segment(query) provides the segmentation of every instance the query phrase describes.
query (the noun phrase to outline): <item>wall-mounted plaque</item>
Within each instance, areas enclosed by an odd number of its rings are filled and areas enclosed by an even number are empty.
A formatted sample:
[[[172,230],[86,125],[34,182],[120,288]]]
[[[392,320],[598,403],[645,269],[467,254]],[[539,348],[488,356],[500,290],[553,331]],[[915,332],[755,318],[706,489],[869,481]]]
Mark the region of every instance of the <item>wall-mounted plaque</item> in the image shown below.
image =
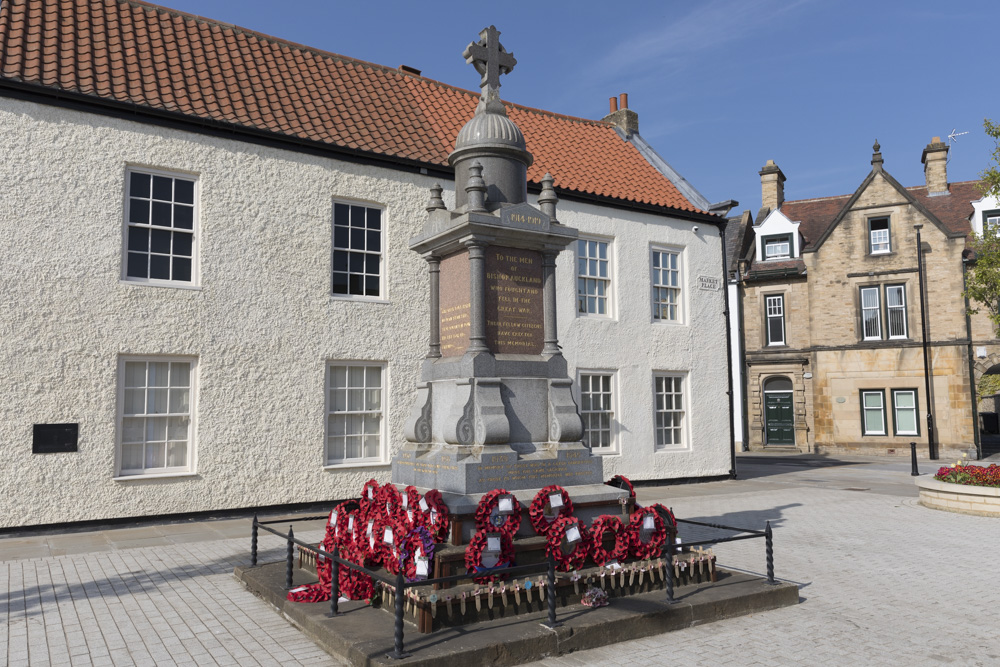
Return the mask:
[[[32,452],[36,454],[42,453],[78,452],[78,438],[79,426],[76,422],[70,424],[34,424],[33,429],[33,435]]]

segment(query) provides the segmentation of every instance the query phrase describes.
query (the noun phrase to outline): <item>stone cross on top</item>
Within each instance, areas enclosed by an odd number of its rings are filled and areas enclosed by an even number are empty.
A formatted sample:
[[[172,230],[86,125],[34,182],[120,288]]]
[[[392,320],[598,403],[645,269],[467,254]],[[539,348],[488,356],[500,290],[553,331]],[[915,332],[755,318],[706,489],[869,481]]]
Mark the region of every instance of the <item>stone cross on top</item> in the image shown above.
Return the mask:
[[[513,69],[517,62],[513,55],[505,50],[499,41],[500,32],[492,25],[480,31],[480,41],[470,43],[463,53],[467,63],[472,64],[481,75],[481,87],[482,95],[481,100],[488,104],[494,101],[499,102],[500,75],[509,73]]]

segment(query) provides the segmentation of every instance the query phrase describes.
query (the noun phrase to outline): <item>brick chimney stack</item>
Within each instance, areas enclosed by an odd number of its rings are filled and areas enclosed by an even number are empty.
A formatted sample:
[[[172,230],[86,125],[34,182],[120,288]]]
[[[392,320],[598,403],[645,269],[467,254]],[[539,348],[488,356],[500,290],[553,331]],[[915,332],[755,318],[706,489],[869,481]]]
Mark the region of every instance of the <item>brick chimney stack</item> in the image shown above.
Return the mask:
[[[764,166],[759,172],[761,179],[762,203],[762,207],[772,210],[777,210],[782,204],[784,200],[783,184],[786,179],[783,173],[773,160],[768,160]]]
[[[948,145],[942,142],[940,137],[933,137],[931,142],[923,150],[921,161],[924,165],[925,178],[928,194],[941,194],[948,192],[947,169],[947,156],[949,149]]]
[[[614,97],[609,99],[610,113],[602,119],[602,121],[611,123],[623,131],[628,136],[639,131],[637,113],[628,108],[628,93],[622,93],[617,101]]]

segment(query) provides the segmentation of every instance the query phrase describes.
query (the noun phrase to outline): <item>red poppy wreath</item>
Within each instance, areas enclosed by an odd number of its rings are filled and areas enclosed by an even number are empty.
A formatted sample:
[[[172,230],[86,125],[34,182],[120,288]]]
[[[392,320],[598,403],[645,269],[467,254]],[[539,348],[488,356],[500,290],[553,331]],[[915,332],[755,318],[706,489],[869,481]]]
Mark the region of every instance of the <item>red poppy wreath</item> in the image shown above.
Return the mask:
[[[398,517],[401,510],[401,495],[395,484],[387,483],[380,488],[377,497],[379,505],[379,514],[385,517],[391,521]]]
[[[586,560],[590,546],[590,537],[585,525],[576,517],[564,516],[555,521],[551,526],[547,535],[547,553],[553,557],[557,571],[567,571],[580,569]]]
[[[370,599],[374,592],[374,583],[369,575],[342,565],[339,569],[339,585],[341,595],[349,599],[355,600]],[[354,545],[349,545],[340,552],[341,557],[351,562],[364,567],[371,567],[375,564],[366,560],[364,554],[360,548]]]
[[[536,534],[546,536],[558,518],[572,516],[573,508],[572,502],[566,490],[559,485],[550,485],[540,490],[533,499],[529,508],[529,517]]]
[[[496,489],[489,492],[482,497],[476,509],[475,516],[477,530],[484,531],[495,531],[503,533],[513,538],[519,530],[522,518],[520,505],[515,496],[502,489]]]
[[[632,515],[629,527],[629,550],[631,554],[640,559],[647,559],[659,556],[667,537],[667,532],[663,522],[656,510],[650,507],[637,509]]]
[[[614,515],[602,515],[594,520],[590,528],[590,556],[595,563],[602,566],[611,561],[622,562],[627,557],[629,548],[629,533],[628,528],[620,518]],[[613,548],[609,551],[604,548],[603,543],[604,534],[609,532],[613,533],[615,540]]]
[[[415,486],[410,485],[406,487],[401,496],[400,512],[412,529],[421,526],[426,526],[429,520],[428,514],[420,510],[420,503],[423,498]]]
[[[629,491],[630,497],[634,499],[636,496],[633,485],[629,479],[622,475],[616,475],[604,484]]]
[[[435,542],[441,543],[447,539],[449,530],[449,515],[447,506],[444,503],[441,493],[436,489],[432,489],[425,494],[423,501],[418,505],[421,510],[426,512],[428,517],[428,527]]]
[[[491,570],[510,566],[514,564],[514,551],[512,539],[505,534],[497,532],[488,533],[483,531],[477,531],[468,545],[465,554],[465,563],[467,572],[482,575],[473,578],[476,583],[482,584],[506,578],[506,575],[494,575],[488,574]]]
[[[376,501],[378,497],[380,486],[375,479],[371,479],[364,484],[361,492],[360,501],[361,512],[362,516],[367,518],[369,514],[376,505]]]
[[[433,539],[428,529],[422,525],[411,530],[400,540],[398,561],[399,566],[408,582],[420,579],[426,579],[432,575],[435,547]]]

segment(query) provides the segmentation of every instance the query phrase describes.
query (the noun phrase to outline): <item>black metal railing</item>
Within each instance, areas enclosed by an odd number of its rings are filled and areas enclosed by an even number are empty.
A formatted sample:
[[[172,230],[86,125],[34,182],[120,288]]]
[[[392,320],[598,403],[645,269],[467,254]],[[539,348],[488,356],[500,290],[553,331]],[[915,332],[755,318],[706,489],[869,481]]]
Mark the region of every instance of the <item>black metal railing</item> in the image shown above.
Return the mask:
[[[258,554],[258,531],[262,529],[284,539],[286,543],[286,589],[293,589],[294,555],[294,544],[331,561],[331,606],[329,618],[339,615],[339,567],[344,566],[364,574],[392,589],[394,596],[394,650],[386,656],[392,659],[402,659],[411,655],[404,650],[404,609],[406,588],[467,581],[486,575],[535,574],[546,573],[546,583],[548,621],[544,624],[551,628],[559,627],[556,615],[556,575],[554,558],[550,553],[545,563],[488,569],[488,572],[470,573],[409,581],[405,580],[401,569],[394,579],[340,557],[339,547],[335,547],[331,554],[320,547],[295,538],[291,524],[286,535],[266,524],[288,523],[326,519],[326,516],[260,521],[255,513],[252,524],[251,547],[251,565],[256,567]],[[770,522],[760,531],[677,518],[676,522],[744,533],[736,536],[684,543],[689,548],[764,537],[765,543],[767,582],[775,585],[773,562],[773,538]],[[676,601],[674,595],[673,557],[681,547],[669,539],[669,532],[667,542],[659,557],[667,556],[665,583],[667,602],[672,604]]]

